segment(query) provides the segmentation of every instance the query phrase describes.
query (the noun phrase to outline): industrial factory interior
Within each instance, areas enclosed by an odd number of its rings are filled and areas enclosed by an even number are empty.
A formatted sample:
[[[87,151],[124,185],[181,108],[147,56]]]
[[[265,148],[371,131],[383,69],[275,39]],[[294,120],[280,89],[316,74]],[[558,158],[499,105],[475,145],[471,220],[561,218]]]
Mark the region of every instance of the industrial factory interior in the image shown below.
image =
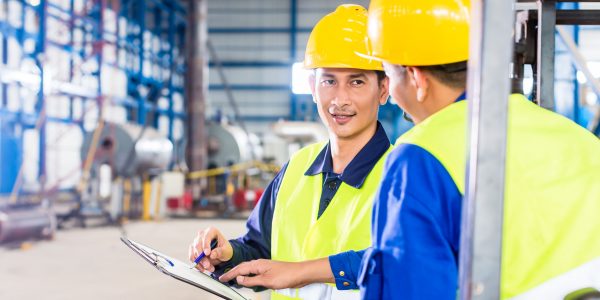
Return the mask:
[[[202,299],[600,299],[600,76],[600,1],[521,0],[0,0],[0,300]],[[450,95],[446,104],[435,106],[444,93]]]

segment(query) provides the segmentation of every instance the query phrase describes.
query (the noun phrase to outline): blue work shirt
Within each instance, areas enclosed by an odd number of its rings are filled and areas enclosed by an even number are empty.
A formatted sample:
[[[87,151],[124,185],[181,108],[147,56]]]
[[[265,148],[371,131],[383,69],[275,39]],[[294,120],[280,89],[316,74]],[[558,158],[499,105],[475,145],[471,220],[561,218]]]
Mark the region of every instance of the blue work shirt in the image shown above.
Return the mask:
[[[362,299],[456,299],[458,283],[458,262],[462,201],[462,195],[447,170],[432,154],[417,145],[409,144],[400,144],[389,154],[384,167],[384,177],[375,198],[372,234],[373,246],[366,251],[360,268],[359,283]],[[458,100],[465,99],[464,93]]]
[[[319,217],[329,204],[342,182],[359,189],[375,165],[390,147],[390,142],[381,124],[378,121],[376,131],[374,135],[347,166],[341,174],[334,173],[330,146],[329,143],[320,153],[305,173],[306,177],[323,173],[323,188],[320,197]],[[271,259],[271,229],[274,210],[278,192],[287,167],[287,162],[266,189],[261,198],[258,205],[251,214],[246,225],[248,231],[244,236],[230,241],[233,248],[233,256],[231,260],[218,266],[215,273],[220,274],[239,263],[256,259]],[[358,289],[356,282],[363,251],[349,251],[330,257],[330,265],[336,278],[336,284],[339,289]],[[351,285],[344,286],[343,282],[347,282]],[[340,271],[344,271],[344,276],[340,276]]]

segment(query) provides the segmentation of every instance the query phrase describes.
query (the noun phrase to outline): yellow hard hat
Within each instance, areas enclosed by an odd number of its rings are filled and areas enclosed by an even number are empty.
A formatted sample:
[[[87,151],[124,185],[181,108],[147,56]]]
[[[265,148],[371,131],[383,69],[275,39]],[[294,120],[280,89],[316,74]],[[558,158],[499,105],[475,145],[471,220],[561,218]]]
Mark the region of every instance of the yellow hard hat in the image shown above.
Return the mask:
[[[359,5],[350,4],[341,5],[333,12],[327,15],[320,20],[313,29],[309,38],[305,54],[304,67],[308,69],[321,68],[351,68],[369,70],[383,70],[381,62],[376,60],[359,56],[357,53],[365,53],[369,52],[369,41],[367,35],[367,10],[363,7]]]
[[[368,26],[368,35],[371,41],[372,49],[371,53],[363,52],[365,56],[394,64],[408,66],[421,66],[440,65],[464,61],[468,60],[470,11],[470,0],[372,0],[369,7]]]

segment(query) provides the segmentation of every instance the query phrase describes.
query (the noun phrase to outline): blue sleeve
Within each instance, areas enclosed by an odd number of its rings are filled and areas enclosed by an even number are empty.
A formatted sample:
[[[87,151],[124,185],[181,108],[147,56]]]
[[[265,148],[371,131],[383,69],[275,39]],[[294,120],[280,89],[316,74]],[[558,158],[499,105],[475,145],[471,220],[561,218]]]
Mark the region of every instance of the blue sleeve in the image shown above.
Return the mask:
[[[362,250],[363,251],[349,251],[340,253],[335,255],[329,256],[329,263],[335,279],[335,283],[338,290],[358,289],[357,281],[358,273],[363,255],[366,251]]]
[[[215,274],[220,275],[229,269],[243,262],[262,258],[266,259],[270,259],[271,255],[271,236],[272,222],[276,198],[287,166],[287,162],[267,187],[260,199],[258,206],[254,208],[246,224],[247,232],[244,236],[236,239],[230,240],[233,250],[233,255],[231,260],[220,265],[215,268]]]
[[[368,249],[363,257],[359,277],[359,284],[363,299],[456,299],[458,283],[458,253],[462,196],[448,172],[438,160],[424,149],[414,145],[402,144],[392,151],[386,162],[384,174],[386,174],[376,195],[373,216],[373,247]]]

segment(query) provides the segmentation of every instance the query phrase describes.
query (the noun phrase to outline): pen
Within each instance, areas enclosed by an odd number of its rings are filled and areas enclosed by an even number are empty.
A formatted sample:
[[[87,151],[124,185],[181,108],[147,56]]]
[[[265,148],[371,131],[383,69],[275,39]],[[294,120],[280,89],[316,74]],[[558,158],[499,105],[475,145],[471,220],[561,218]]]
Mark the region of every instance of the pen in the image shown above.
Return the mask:
[[[194,264],[189,268],[191,269],[195,268],[197,266],[201,259],[205,257],[205,254],[203,250],[199,255],[194,261]],[[211,250],[214,250],[216,247],[218,243],[218,240],[216,239],[212,239],[210,245]]]

